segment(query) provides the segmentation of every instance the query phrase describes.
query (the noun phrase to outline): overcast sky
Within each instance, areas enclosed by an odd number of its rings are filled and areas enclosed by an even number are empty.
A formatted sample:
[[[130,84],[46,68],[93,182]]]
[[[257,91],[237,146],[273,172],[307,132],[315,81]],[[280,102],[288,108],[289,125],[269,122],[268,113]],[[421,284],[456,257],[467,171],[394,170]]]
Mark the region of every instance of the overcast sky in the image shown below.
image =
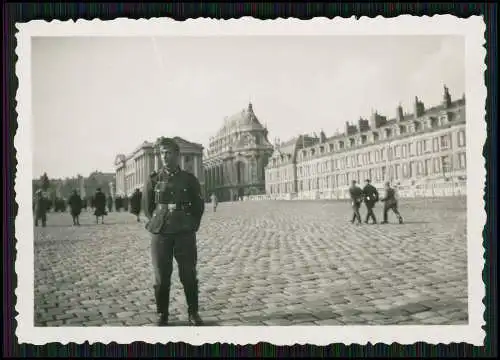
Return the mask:
[[[465,89],[464,38],[454,36],[272,37],[179,37],[139,38],[70,37],[34,39],[32,43],[32,66],[34,146],[33,176],[38,177],[45,171],[51,177],[71,177],[79,173],[85,176],[95,170],[113,173],[115,156],[120,153],[128,154],[144,140],[152,141],[161,136],[180,136],[206,146],[209,138],[223,125],[224,117],[246,108],[250,99],[259,120],[268,126],[270,142],[278,136],[283,142],[300,133],[319,132],[322,128],[329,137],[338,129],[342,132],[346,122],[369,117],[372,109],[393,118],[399,102],[409,113],[416,94],[429,107],[441,102],[444,83],[449,87],[453,99],[461,97]]]

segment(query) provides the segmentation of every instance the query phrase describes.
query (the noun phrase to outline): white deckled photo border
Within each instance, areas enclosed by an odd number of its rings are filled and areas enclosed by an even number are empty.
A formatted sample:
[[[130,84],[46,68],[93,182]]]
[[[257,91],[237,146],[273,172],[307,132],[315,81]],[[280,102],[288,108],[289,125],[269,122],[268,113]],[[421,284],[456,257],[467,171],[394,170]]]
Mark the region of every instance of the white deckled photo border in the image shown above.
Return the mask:
[[[14,141],[18,161],[15,189],[19,211],[15,220],[17,256],[15,266],[18,279],[16,294],[17,327],[16,332],[19,342],[40,345],[53,342],[63,343],[130,343],[136,341],[151,343],[184,342],[194,345],[214,343],[254,344],[260,342],[268,342],[277,345],[309,344],[324,345],[335,343],[353,344],[380,343],[412,344],[416,342],[425,342],[430,344],[464,342],[479,346],[483,345],[485,336],[484,305],[485,287],[482,277],[484,264],[483,231],[487,216],[484,203],[485,161],[482,152],[486,137],[485,109],[487,92],[484,80],[486,50],[484,34],[486,27],[482,17],[477,16],[461,19],[450,15],[418,16],[403,15],[394,18],[374,17],[299,20],[295,19],[259,20],[251,18],[221,20],[200,18],[180,22],[164,18],[134,20],[123,18],[110,21],[93,20],[55,21],[50,22],[39,20],[18,24],[16,73],[19,83],[17,94],[18,129]],[[466,117],[467,157],[467,197],[468,305],[469,325],[431,326],[281,326],[165,327],[34,327],[34,239],[32,215],[32,123],[33,119],[31,99],[31,37],[93,36],[246,36],[262,36],[393,35],[462,35],[465,40]]]

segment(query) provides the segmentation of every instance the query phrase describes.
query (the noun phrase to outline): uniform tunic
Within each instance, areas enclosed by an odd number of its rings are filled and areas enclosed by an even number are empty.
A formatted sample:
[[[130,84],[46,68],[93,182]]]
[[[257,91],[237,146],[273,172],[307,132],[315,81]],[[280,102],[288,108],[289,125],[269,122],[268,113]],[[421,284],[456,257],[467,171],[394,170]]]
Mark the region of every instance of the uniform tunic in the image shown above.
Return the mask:
[[[204,202],[201,196],[200,184],[194,175],[179,168],[169,173],[164,167],[155,178],[151,178],[146,182],[143,194],[143,209],[149,220],[146,225],[146,229],[152,234],[151,250],[154,273],[154,287],[157,311],[168,316],[171,277],[174,257],[178,265],[180,281],[183,285],[189,313],[195,315],[198,311],[198,283],[196,269],[197,257],[196,232],[199,228],[204,209]]]

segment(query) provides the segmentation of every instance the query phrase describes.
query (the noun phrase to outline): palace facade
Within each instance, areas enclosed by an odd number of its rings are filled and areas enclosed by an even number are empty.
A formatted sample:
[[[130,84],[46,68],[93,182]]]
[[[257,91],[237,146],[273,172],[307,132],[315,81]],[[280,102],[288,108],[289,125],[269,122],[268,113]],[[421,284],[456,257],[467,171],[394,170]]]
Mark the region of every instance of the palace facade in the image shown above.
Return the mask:
[[[153,171],[157,171],[161,166],[161,162],[157,141],[153,143],[146,141],[136,148],[132,153],[127,156],[120,154],[115,157],[116,185],[115,192],[116,196],[130,197],[137,188],[142,191],[145,181]],[[201,144],[193,143],[179,137],[174,137],[174,139],[179,146],[180,150],[180,166],[183,170],[188,171],[195,175],[198,179],[203,191],[204,187],[203,165],[202,161],[203,153],[203,147]]]
[[[396,186],[400,197],[466,195],[466,135],[465,96],[453,102],[448,89],[445,85],[443,99],[440,105],[426,109],[423,103],[416,96],[412,114],[405,114],[401,106],[397,107],[395,119],[391,119],[374,112],[369,120],[360,118],[357,124],[346,123],[345,132],[328,138],[322,132],[320,136],[310,137],[300,136],[276,147],[265,171],[267,197],[275,199],[344,199],[349,197],[349,189],[352,179],[364,186],[364,179],[371,179],[374,186],[382,189],[385,181],[389,181]]]
[[[265,167],[273,151],[273,146],[267,139],[268,131],[259,121],[254,112],[251,102],[247,108],[225,119],[224,124],[214,137],[210,138],[209,146],[206,152],[203,163],[206,181],[205,186],[207,195],[214,193],[220,201],[234,200],[240,197],[265,193]]]

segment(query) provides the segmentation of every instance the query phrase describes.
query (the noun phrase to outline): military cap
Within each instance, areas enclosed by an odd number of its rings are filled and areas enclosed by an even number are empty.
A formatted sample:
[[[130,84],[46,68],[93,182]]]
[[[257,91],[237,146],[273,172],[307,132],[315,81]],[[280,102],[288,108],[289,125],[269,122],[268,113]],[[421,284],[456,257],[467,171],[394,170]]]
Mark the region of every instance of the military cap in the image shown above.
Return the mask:
[[[179,146],[175,141],[174,139],[165,137],[161,137],[158,141],[158,147],[162,148],[168,148],[176,152],[179,152]]]

